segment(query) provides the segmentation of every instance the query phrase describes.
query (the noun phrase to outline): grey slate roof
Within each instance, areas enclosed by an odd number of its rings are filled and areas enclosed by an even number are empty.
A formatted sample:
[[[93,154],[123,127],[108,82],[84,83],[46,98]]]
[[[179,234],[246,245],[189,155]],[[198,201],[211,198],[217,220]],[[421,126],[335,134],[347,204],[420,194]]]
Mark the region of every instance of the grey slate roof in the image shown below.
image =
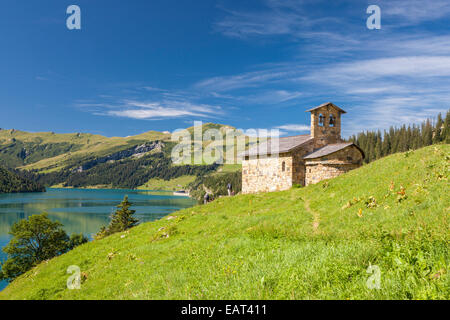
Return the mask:
[[[318,106],[308,110],[306,110],[306,112],[310,112],[319,108],[330,105],[331,106],[335,108],[340,112],[342,113],[346,113],[347,112],[330,102],[325,102],[327,103],[324,103]]]
[[[242,154],[244,156],[248,156],[265,155],[273,153],[283,153],[288,152],[297,147],[307,142],[312,140],[312,137],[308,134],[306,135],[299,135],[295,136],[283,137],[278,139],[279,143],[278,144],[278,150],[276,150],[276,143],[274,146],[274,150],[271,150],[271,142],[274,138],[265,142],[263,142],[256,146],[249,149]]]
[[[348,147],[352,145],[356,146],[362,153],[364,157],[364,155],[363,151],[357,146],[353,143],[336,143],[338,144],[333,144],[327,145],[304,156],[303,159],[313,159],[322,157],[336,152]]]

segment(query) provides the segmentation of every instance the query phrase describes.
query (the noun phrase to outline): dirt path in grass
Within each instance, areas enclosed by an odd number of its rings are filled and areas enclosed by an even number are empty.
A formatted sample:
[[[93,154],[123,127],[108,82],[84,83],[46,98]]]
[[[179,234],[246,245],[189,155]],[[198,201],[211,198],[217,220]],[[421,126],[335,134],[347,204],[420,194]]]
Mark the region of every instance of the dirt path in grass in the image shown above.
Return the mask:
[[[309,212],[313,217],[313,223],[312,225],[314,234],[315,233],[317,233],[318,228],[320,224],[320,218],[319,213],[318,213],[314,211],[310,208],[310,201],[307,199],[305,199],[304,204],[304,206],[307,212]]]

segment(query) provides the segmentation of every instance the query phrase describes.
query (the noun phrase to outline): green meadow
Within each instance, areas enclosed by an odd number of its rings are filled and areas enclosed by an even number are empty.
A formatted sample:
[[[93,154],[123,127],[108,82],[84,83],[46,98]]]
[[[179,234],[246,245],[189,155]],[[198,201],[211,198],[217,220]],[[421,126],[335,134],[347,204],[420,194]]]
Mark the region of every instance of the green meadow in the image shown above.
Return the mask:
[[[139,190],[154,190],[173,191],[182,190],[186,189],[189,184],[195,180],[196,176],[190,175],[185,175],[167,180],[156,178],[151,179],[143,185],[136,188]]]
[[[386,157],[336,178],[303,188],[293,188],[288,191],[220,198],[208,204],[179,211],[158,221],[142,224],[125,232],[83,245],[66,254],[41,264],[18,278],[0,293],[0,299],[450,299],[449,276],[449,177],[450,145],[438,145]],[[77,265],[81,270],[81,290],[67,290],[67,267]],[[379,288],[366,285],[376,275],[368,272],[369,265],[379,269]]]

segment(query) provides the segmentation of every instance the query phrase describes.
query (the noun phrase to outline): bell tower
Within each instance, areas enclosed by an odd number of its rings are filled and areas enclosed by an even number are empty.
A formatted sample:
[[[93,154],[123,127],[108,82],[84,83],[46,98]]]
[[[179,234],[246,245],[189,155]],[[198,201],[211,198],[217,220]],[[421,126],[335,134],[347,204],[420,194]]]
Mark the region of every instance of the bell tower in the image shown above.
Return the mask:
[[[328,102],[316,107],[306,111],[311,113],[311,137],[314,138],[314,149],[317,149],[329,144],[332,144],[342,142],[341,135],[341,114],[347,113],[343,110],[330,102]]]

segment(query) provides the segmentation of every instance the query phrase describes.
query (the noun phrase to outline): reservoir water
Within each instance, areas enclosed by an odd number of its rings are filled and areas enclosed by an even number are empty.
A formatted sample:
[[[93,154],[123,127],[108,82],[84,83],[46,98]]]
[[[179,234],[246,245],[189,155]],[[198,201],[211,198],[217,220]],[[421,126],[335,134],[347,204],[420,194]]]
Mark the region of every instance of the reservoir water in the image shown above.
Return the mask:
[[[14,223],[31,215],[47,212],[50,219],[60,221],[68,234],[81,232],[90,238],[104,225],[108,224],[110,215],[116,210],[116,207],[123,199],[127,194],[132,205],[131,209],[136,210],[135,216],[141,222],[153,221],[180,209],[190,207],[196,204],[195,200],[185,197],[173,196],[171,193],[135,190],[113,189],[52,189],[44,193],[0,194],[0,249],[6,245],[11,238],[8,233],[10,228]],[[0,250],[0,260],[6,260],[6,255]],[[6,286],[7,282],[0,282],[0,291]]]

